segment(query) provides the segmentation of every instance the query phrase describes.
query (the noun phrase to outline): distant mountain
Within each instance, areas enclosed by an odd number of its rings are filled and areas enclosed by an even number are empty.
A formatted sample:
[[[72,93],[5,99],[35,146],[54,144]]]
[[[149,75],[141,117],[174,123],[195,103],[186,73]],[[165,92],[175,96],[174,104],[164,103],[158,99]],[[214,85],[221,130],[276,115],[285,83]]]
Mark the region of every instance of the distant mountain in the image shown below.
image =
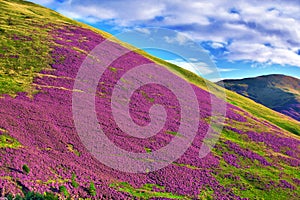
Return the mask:
[[[269,75],[261,76],[253,78],[248,78],[237,80],[224,80],[223,82],[225,87],[228,89],[236,92],[268,107],[276,111],[280,112],[293,118],[300,121],[300,80],[296,78],[288,76],[275,74],[277,75]],[[221,86],[220,82],[217,83]]]

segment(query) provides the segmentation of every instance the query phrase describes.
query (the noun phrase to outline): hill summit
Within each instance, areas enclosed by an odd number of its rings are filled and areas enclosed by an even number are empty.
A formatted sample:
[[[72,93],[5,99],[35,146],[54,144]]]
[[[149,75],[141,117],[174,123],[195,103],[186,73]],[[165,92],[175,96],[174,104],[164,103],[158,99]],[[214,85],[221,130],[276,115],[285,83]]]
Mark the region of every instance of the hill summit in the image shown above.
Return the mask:
[[[253,78],[248,78],[237,80],[225,80],[223,81],[225,88],[236,92],[268,107],[300,121],[300,80],[296,78],[283,75],[275,74],[273,75],[269,75],[261,76]]]

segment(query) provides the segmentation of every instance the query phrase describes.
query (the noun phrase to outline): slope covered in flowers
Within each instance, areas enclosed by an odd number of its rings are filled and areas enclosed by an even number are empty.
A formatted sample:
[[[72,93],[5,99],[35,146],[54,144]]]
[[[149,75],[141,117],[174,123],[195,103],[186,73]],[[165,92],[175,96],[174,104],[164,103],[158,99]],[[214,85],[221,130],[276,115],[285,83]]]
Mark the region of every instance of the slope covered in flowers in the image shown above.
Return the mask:
[[[1,195],[12,194],[21,194],[31,191],[42,193],[49,192],[62,196],[67,194],[61,189],[63,185],[72,198],[90,198],[92,194],[89,189],[92,182],[97,190],[94,198],[111,199],[130,199],[134,198],[155,199],[241,199],[246,198],[253,199],[257,198],[274,199],[300,199],[300,177],[298,172],[300,163],[300,141],[299,137],[249,113],[231,104],[227,104],[227,114],[223,132],[219,141],[211,153],[201,160],[199,156],[199,150],[204,136],[209,126],[209,121],[211,113],[209,93],[193,84],[192,86],[198,99],[201,118],[197,134],[192,144],[182,157],[166,167],[157,171],[135,174],[122,172],[109,168],[98,161],[86,150],[76,132],[72,116],[72,92],[81,92],[73,90],[74,80],[80,66],[88,53],[97,45],[104,41],[104,37],[88,29],[63,22],[59,24],[49,23],[43,27],[48,36],[49,54],[51,58],[49,62],[50,67],[38,68],[31,81],[27,82],[36,92],[32,93],[9,90],[16,92],[16,96],[5,94],[0,98],[0,169],[0,187]],[[130,137],[119,129],[113,119],[110,106],[113,84],[127,71],[137,66],[148,63],[153,63],[153,61],[135,52],[131,52],[114,61],[104,75],[97,88],[96,106],[99,123],[111,141],[127,151],[146,153],[160,148],[171,141],[173,137],[179,136],[178,129],[178,103],[173,94],[156,85],[146,86],[135,92],[131,99],[132,111],[132,117],[137,123],[142,124],[149,122],[148,111],[152,104],[159,103],[165,107],[168,115],[167,122],[162,130],[154,137],[148,140]],[[118,48],[125,48],[111,41],[111,47],[106,51],[113,52]],[[25,173],[22,169],[25,164],[30,168],[30,173]],[[78,183],[77,187],[73,184],[74,180]]]

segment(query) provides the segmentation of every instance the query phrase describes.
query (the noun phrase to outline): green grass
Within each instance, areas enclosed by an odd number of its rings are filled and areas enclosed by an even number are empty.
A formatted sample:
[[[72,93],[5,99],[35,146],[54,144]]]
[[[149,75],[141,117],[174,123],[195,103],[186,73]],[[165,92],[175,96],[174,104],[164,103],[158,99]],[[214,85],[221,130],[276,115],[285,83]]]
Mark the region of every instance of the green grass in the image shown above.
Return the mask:
[[[266,184],[270,182],[270,180],[274,181],[276,185],[279,183],[279,179],[280,169],[272,167],[267,167],[263,168],[255,166],[256,165],[252,166],[246,170],[242,168],[241,169],[230,166],[223,160],[221,160],[220,163],[221,168],[219,172],[215,177],[219,181],[221,185],[232,188],[232,191],[237,195],[243,198],[256,199],[259,197],[259,199],[278,199],[279,196],[281,200],[282,199],[289,199],[292,195],[292,193],[296,192],[299,196],[299,191],[294,191],[290,190],[291,189],[275,188],[272,187],[269,189],[266,188]],[[239,182],[234,179],[228,178],[224,176],[227,174],[232,174],[240,178]],[[249,174],[255,177],[253,178],[249,178]],[[240,189],[244,187],[248,188],[246,190]],[[292,183],[291,181],[288,182]]]
[[[224,129],[223,130],[221,135],[221,139],[229,140],[237,144],[243,148],[252,150],[254,152],[262,156],[264,156],[266,152],[267,146],[262,142],[254,142],[250,140],[246,134],[242,134],[242,135],[230,130]],[[270,149],[269,151],[271,151]]]
[[[117,68],[111,67],[108,68],[113,72],[117,72]]]
[[[91,182],[88,189],[90,195],[92,196],[96,196],[97,192],[96,194],[96,188],[94,182]]]
[[[129,183],[125,182],[121,182],[119,183],[115,183],[110,185],[110,187],[114,188],[119,191],[125,192],[131,194],[133,197],[137,198],[148,199],[157,197],[161,198],[176,199],[191,199],[185,196],[182,196],[166,192],[164,192],[164,187],[152,184],[146,184],[140,188],[136,188],[132,187]],[[160,189],[162,191],[154,191],[153,187]]]
[[[205,190],[201,190],[200,194],[198,195],[198,199],[203,200],[213,200],[213,197],[214,191],[209,187],[208,186]]]
[[[142,96],[146,99],[151,103],[154,103],[154,98],[150,98],[146,92],[145,91],[141,91]]]
[[[22,146],[17,140],[5,134],[1,135],[0,136],[0,148],[15,148],[13,149],[20,148]]]
[[[65,196],[65,197],[69,197],[70,195],[66,187],[64,186],[60,186],[59,188],[59,192]]]
[[[300,195],[300,190],[293,190],[274,187],[267,189],[266,186],[271,180],[278,184],[280,179],[284,179],[293,185],[293,181],[290,177],[299,178],[300,174],[296,174],[297,168],[289,166],[282,162],[276,162],[276,165],[270,166],[264,166],[258,161],[243,157],[236,154],[231,150],[230,151],[224,141],[229,140],[239,145],[241,148],[248,149],[264,157],[269,162],[274,163],[272,156],[276,154],[270,149],[269,149],[262,143],[257,143],[250,141],[246,135],[241,135],[229,130],[224,129],[221,136],[221,140],[217,144],[217,146],[221,146],[222,150],[214,147],[213,152],[220,156],[220,169],[217,169],[218,173],[214,174],[215,178],[219,181],[220,184],[228,188],[232,188],[232,191],[237,195],[243,198],[255,199],[258,197],[261,199],[276,199],[280,196],[283,199],[288,199],[293,194]],[[238,156],[239,161],[238,162],[241,168],[237,168],[226,163],[222,157],[223,152],[229,152]],[[230,174],[238,178],[238,180],[227,177],[225,176]],[[248,189],[246,190],[240,189],[244,187]],[[250,178],[252,176],[255,178]]]
[[[187,164],[180,163],[174,162],[172,164],[176,166],[189,168],[190,169],[197,170],[201,168],[194,166]]]
[[[75,154],[75,155],[79,157],[81,155],[79,151],[75,149],[73,144],[67,144],[67,149],[71,152]]]
[[[26,172],[24,173],[29,174],[30,172],[30,167],[29,169],[28,165],[24,164],[22,168],[23,172]]]
[[[229,103],[233,103],[239,107],[247,111],[257,117],[260,118],[264,119],[274,124],[283,129],[300,136],[300,122],[297,121],[291,118],[272,110],[247,98],[242,96],[238,94],[227,90],[226,92],[227,94],[227,100]]]
[[[32,83],[37,73],[43,70],[50,70],[51,68],[52,59],[50,54],[51,48],[54,44],[51,40],[51,34],[49,34],[52,28],[48,25],[53,24],[58,28],[68,24],[78,25],[78,26],[91,29],[107,37],[110,35],[108,34],[84,24],[75,21],[65,17],[56,12],[33,3],[19,0],[0,0],[0,96],[4,94],[8,94],[12,96],[16,96],[18,92],[26,92],[30,97],[37,92],[35,87]],[[14,40],[15,35],[16,36],[22,39],[19,40]]]
[[[1,1],[0,14],[0,28],[1,32],[0,37],[0,94],[9,94],[13,96],[18,92],[27,92],[29,95],[34,93],[35,88],[30,84],[33,82],[34,74],[44,69],[50,69],[51,57],[49,53],[50,49],[49,35],[48,33],[49,29],[40,27],[51,21],[36,20],[37,14],[31,11],[32,4],[22,3],[19,4],[18,1]],[[35,9],[42,11],[41,7],[36,6]]]
[[[164,133],[171,135],[181,137],[186,137],[181,134],[180,133],[168,130]]]
[[[35,182],[39,184],[50,185],[55,183],[59,183],[62,184],[70,182],[72,180],[59,178],[57,179],[50,179],[46,181],[38,180],[34,180],[37,181]]]
[[[257,121],[247,116],[242,115],[244,114],[238,113],[240,114],[246,118],[248,126],[245,126],[245,122],[241,122],[230,119],[227,118],[225,121],[225,125],[231,127],[233,127],[240,130],[244,132],[251,131],[255,130],[255,132],[260,133],[264,132],[268,132],[273,131],[273,128],[271,127],[266,126],[259,122],[262,122],[262,120]]]
[[[151,153],[152,151],[152,149],[150,148],[145,147],[144,150],[145,148],[146,153]]]
[[[79,186],[79,185],[76,180],[77,178],[76,174],[74,172],[72,175],[71,184],[74,188],[78,188]]]

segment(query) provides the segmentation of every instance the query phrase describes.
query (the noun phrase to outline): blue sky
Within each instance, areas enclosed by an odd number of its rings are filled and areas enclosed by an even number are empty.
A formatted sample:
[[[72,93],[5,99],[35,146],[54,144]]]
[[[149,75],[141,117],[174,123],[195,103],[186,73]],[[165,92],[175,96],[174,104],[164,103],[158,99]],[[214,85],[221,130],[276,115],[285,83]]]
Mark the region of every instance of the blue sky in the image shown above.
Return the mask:
[[[269,74],[285,74],[300,78],[300,1],[294,0],[274,0],[270,1],[252,0],[242,0],[238,1],[226,0],[203,0],[199,1],[189,0],[147,0],[143,1],[135,0],[113,0],[109,1],[95,0],[87,0],[83,1],[75,0],[33,0],[33,2],[43,5],[76,20],[83,22],[113,34],[119,34],[127,30],[139,30],[147,33],[148,27],[156,27],[165,28],[178,31],[192,40],[206,50],[214,61],[223,79],[230,78],[241,78]],[[186,63],[178,60],[167,57],[164,53],[158,52],[150,52],[160,57],[186,68]],[[177,37],[167,39],[180,43],[184,42],[178,33]],[[132,39],[126,42],[136,44]]]

